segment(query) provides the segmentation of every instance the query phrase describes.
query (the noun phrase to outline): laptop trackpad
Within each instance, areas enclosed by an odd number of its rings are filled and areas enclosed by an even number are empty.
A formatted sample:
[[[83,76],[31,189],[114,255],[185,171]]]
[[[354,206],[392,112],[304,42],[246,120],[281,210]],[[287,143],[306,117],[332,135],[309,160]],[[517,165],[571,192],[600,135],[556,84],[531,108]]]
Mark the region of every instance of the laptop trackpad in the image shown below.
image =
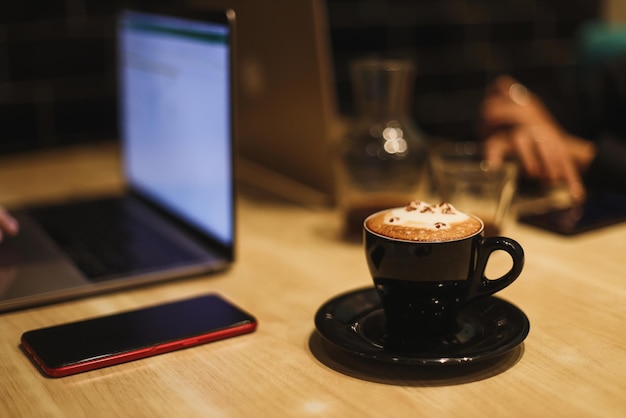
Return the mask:
[[[0,244],[0,267],[21,265],[51,260],[59,257],[58,252],[54,250],[53,246],[47,243],[44,234],[41,234],[28,218],[23,216],[18,216],[21,230],[16,237],[5,237]]]
[[[20,213],[14,214],[20,225],[20,231],[15,237],[5,237],[0,244],[0,267],[29,264],[59,259],[63,257],[55,245],[33,220],[27,215]]]
[[[36,298],[37,294],[55,291],[62,291],[78,286],[83,286],[87,282],[76,269],[52,246],[27,217],[19,217],[20,227],[20,232],[17,236],[5,238],[0,245],[0,300],[17,298],[25,296],[32,296]]]
[[[57,291],[60,296],[72,293],[73,288],[85,286],[86,281],[66,262],[61,260],[40,263],[28,264],[17,266],[0,266],[0,300],[5,299],[13,299],[25,297],[36,300],[39,295],[49,297]]]

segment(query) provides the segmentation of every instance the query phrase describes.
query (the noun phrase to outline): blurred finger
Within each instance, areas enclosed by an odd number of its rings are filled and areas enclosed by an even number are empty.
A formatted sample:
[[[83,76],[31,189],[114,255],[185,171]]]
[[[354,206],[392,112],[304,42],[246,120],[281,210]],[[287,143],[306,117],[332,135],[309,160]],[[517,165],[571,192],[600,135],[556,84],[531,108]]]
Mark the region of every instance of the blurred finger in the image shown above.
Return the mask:
[[[558,139],[554,137],[554,132],[544,127],[536,126],[528,127],[529,135],[541,168],[541,177],[550,183],[554,183],[563,178],[564,164],[562,153],[558,146]]]
[[[483,145],[484,159],[494,166],[500,166],[506,157],[511,154],[512,150],[510,138],[510,134],[508,130],[499,130],[494,132],[485,139]]]
[[[573,200],[577,202],[584,200],[586,193],[580,174],[574,162],[567,151],[566,146],[558,132],[551,129],[538,127],[534,127],[531,131],[531,136],[534,140],[537,155],[541,163],[541,167],[543,172],[540,176],[550,183],[555,184],[564,182]]]
[[[541,178],[543,171],[535,148],[534,139],[528,129],[520,128],[516,128],[511,131],[511,136],[515,150],[518,154],[521,166],[528,176],[532,178]]]
[[[518,92],[516,100],[520,102],[525,101],[525,104],[522,106],[515,102],[508,96],[499,96],[486,98],[481,104],[480,115],[484,122],[488,124],[503,125],[516,125],[520,124],[533,125],[547,124],[551,119],[545,114],[544,109],[541,105],[532,95],[526,96]]]
[[[0,230],[5,232],[10,235],[14,235],[17,234],[19,228],[18,223],[5,209],[0,208]]]
[[[527,88],[522,84],[517,82],[513,82],[509,87],[508,92],[509,97],[513,102],[519,106],[525,106],[529,104],[530,98],[530,94]]]

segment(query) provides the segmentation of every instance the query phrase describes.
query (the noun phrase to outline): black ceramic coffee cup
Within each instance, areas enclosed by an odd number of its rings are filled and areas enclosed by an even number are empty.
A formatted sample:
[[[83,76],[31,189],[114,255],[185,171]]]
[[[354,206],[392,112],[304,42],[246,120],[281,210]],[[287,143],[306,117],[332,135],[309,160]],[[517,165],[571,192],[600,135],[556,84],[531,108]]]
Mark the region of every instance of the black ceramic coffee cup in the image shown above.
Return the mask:
[[[387,331],[392,336],[435,336],[457,331],[457,315],[469,303],[477,298],[489,296],[511,284],[521,273],[524,263],[524,252],[519,243],[509,237],[483,237],[484,226],[469,236],[441,241],[420,241],[397,239],[375,232],[368,228],[366,219],[364,226],[364,244],[368,267],[381,300],[385,314]],[[512,263],[511,269],[499,278],[489,279],[484,275],[490,255],[499,249],[511,255]]]

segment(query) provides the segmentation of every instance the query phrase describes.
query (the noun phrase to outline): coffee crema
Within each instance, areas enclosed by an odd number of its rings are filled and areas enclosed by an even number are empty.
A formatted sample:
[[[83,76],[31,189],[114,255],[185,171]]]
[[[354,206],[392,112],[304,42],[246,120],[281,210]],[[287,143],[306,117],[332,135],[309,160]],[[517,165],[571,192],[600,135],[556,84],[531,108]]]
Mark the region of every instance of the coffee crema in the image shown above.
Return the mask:
[[[479,233],[483,227],[482,221],[470,215],[459,211],[449,203],[445,202],[435,205],[419,201],[411,201],[407,206],[388,209],[374,214],[367,218],[365,222],[368,229],[377,234],[396,239],[424,242],[449,241],[466,238]]]

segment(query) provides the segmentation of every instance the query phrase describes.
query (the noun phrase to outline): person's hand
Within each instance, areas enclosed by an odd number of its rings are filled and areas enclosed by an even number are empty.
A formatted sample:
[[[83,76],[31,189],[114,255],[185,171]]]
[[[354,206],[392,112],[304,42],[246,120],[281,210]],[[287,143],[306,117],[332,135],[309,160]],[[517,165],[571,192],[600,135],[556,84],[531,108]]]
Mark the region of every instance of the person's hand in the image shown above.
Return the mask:
[[[585,198],[585,191],[580,174],[588,167],[595,155],[595,148],[591,142],[571,135],[564,130],[547,109],[540,99],[511,77],[501,76],[491,85],[482,104],[480,129],[484,138],[485,158],[493,164],[499,164],[507,156],[516,155],[527,176],[552,184],[564,182],[568,188],[573,199],[578,202]]]
[[[7,212],[4,208],[0,206],[0,241],[2,241],[5,235],[13,236],[17,234],[19,230],[19,225],[16,219]]]

